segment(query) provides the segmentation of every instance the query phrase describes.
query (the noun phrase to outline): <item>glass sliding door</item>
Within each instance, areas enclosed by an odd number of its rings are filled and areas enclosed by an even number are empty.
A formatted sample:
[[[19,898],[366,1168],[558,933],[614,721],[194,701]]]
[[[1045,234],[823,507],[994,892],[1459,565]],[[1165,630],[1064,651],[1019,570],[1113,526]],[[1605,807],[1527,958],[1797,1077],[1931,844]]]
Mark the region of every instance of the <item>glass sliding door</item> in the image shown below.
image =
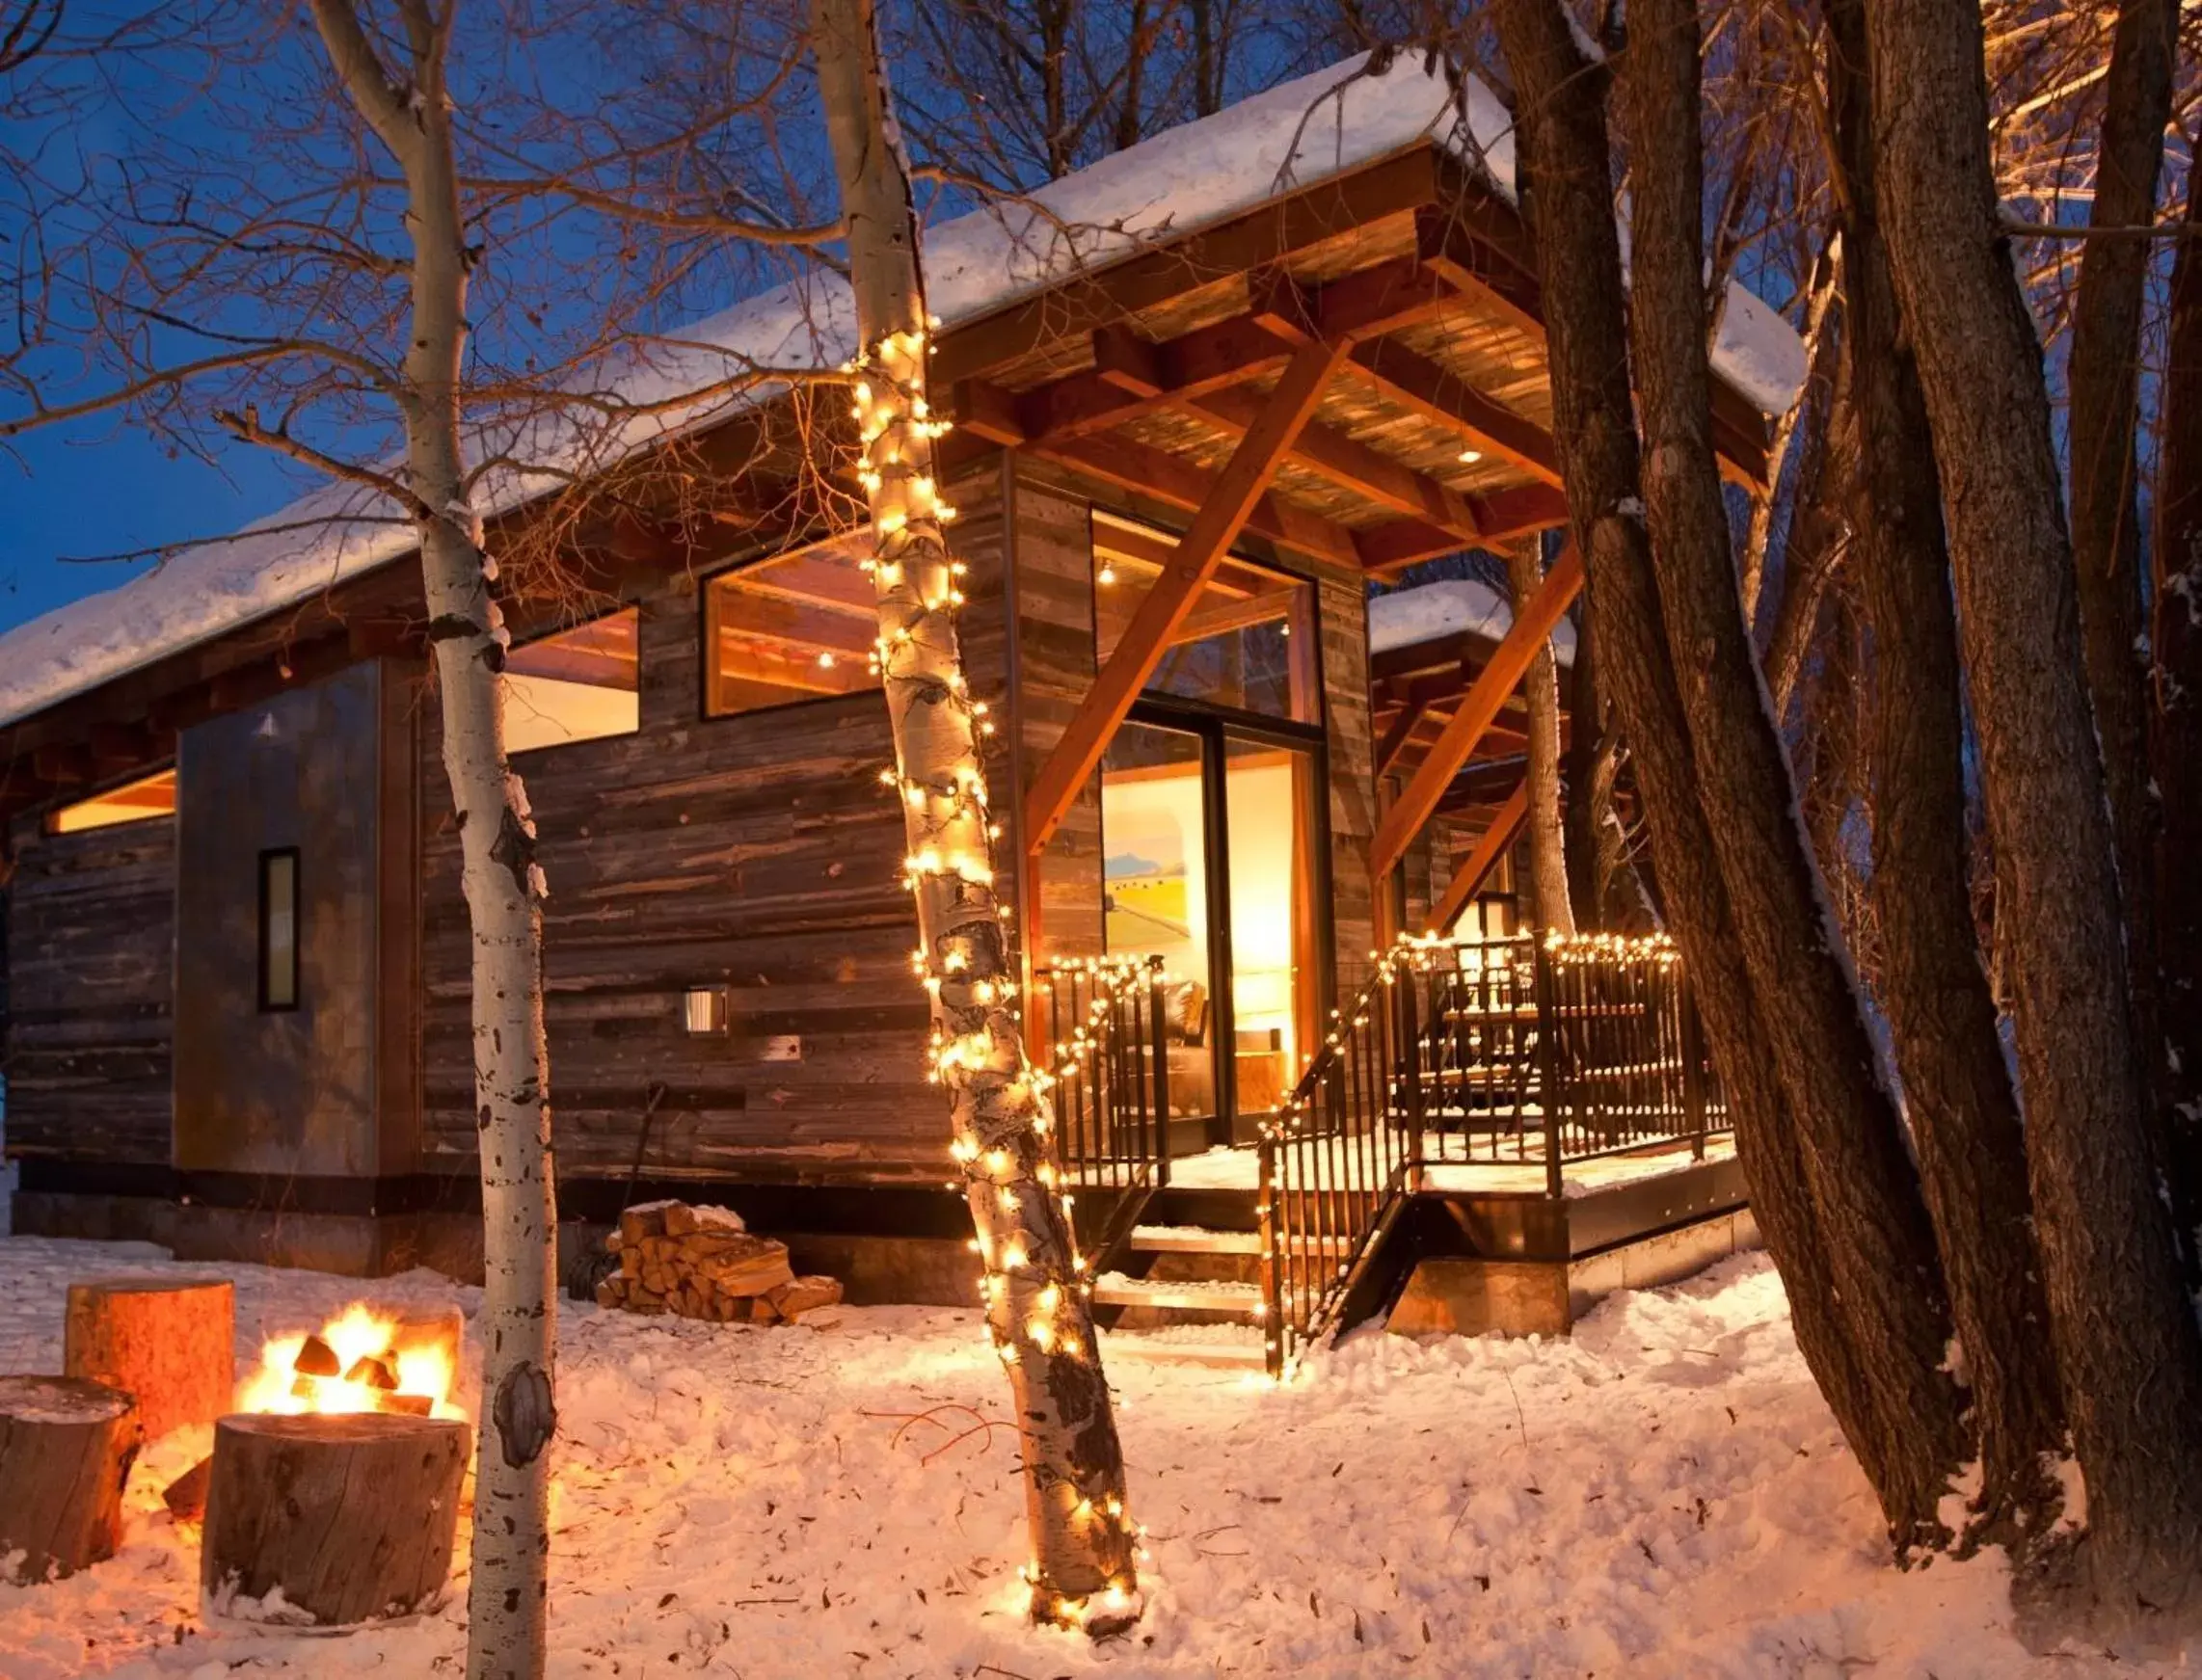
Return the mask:
[[[1102,760],[1103,932],[1111,955],[1161,956],[1167,972],[1164,1024],[1169,1117],[1176,1148],[1207,1139],[1218,1114],[1221,1025],[1216,987],[1218,939],[1209,743],[1200,732],[1134,721],[1121,725]]]
[[[1224,836],[1228,902],[1234,1141],[1247,1141],[1290,1092],[1317,1041],[1320,964],[1316,920],[1313,799],[1315,754],[1303,745],[1248,739],[1228,731],[1223,739]]]

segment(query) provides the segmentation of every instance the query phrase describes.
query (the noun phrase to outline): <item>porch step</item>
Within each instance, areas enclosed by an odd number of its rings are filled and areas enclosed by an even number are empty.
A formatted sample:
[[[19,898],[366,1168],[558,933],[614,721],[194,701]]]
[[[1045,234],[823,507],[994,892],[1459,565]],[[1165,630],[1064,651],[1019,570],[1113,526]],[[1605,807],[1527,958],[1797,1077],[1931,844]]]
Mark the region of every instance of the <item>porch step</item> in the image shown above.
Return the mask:
[[[1199,1279],[1147,1280],[1113,1271],[1097,1278],[1091,1298],[1096,1306],[1147,1308],[1174,1312],[1216,1313],[1251,1320],[1262,1313],[1262,1290],[1255,1283]]]
[[[1255,1232],[1211,1230],[1195,1226],[1139,1225],[1132,1229],[1128,1246],[1134,1251],[1185,1254],[1258,1254],[1261,1250],[1259,1234]]]
[[[1103,1331],[1102,1355],[1111,1366],[1127,1358],[1144,1363],[1184,1365],[1255,1373],[1266,1370],[1266,1348],[1260,1332],[1251,1326],[1212,1323],[1153,1333]]]

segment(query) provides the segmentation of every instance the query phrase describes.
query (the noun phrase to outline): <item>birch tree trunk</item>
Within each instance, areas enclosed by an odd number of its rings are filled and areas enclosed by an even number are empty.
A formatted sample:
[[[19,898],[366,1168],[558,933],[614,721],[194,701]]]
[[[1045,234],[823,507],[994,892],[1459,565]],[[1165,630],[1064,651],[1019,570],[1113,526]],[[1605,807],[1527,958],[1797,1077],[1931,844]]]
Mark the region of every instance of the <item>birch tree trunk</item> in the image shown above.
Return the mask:
[[[1527,712],[1526,778],[1528,793],[1527,836],[1536,913],[1544,929],[1571,935],[1576,930],[1570,901],[1568,862],[1562,817],[1561,760],[1557,664],[1549,637],[1534,653],[1522,681]],[[1516,612],[1522,612],[1544,579],[1544,569],[1535,543],[1516,544],[1505,556],[1513,603]]]
[[[1968,880],[1960,675],[1934,446],[1913,360],[1902,337],[1877,214],[1863,0],[1831,0],[1829,67],[1839,166],[1843,170],[1845,343],[1859,462],[1852,516],[1854,560],[1872,627],[1873,899],[1881,931],[1879,981],[1965,1358],[1973,1422],[1983,1466],[1978,1533],[2017,1545],[2047,1532],[2060,1495],[2045,1469],[2062,1451],[2062,1399],[2043,1333],[2049,1320],[2032,1224],[2020,1117],[1974,924]]]
[[[501,685],[504,639],[479,520],[470,509],[461,438],[461,377],[470,256],[462,220],[446,61],[455,6],[436,15],[422,0],[402,0],[410,61],[399,73],[383,65],[348,0],[312,0],[313,19],[350,99],[396,163],[406,187],[412,302],[411,336],[399,392],[441,705],[443,758],[463,849],[462,882],[472,931],[470,980],[479,1157],[484,1211],[485,1293],[479,1323],[484,1359],[469,1598],[469,1674],[472,1680],[535,1680],[546,1659],[549,1470],[545,1450],[554,1430],[554,1216],[547,1049],[543,1021],[541,904],[545,892],[524,788],[505,759]]]
[[[2172,273],[2156,493],[2153,760],[2161,793],[2162,823],[2157,838],[2158,951],[2165,1054],[2162,1099],[2166,1110],[2178,1182],[2194,1183],[2202,1159],[2202,870],[2193,866],[2202,855],[2202,170],[2189,170],[2184,237],[2179,241]],[[2191,1255],[2198,1245],[2190,1202],[2181,1230]]]
[[[2114,838],[2084,669],[2070,541],[2066,533],[2040,348],[1997,223],[1980,13],[1972,0],[1866,0],[1879,210],[1935,441],[1989,826],[2010,891],[1998,896],[1997,922],[2009,957],[2029,1178],[2057,1363],[2089,1504],[2086,1561],[2101,1607],[2116,1618],[2189,1600],[2202,1549],[2202,1340],[2182,1283],[2132,1034]]]
[[[1556,0],[1496,0],[1493,10],[1504,59],[1517,90],[1517,146],[1546,307],[1556,441],[1585,571],[1601,680],[1613,696],[1648,811],[1659,893],[1692,976],[1728,1098],[1756,1214],[1787,1291],[1800,1347],[1878,1499],[1900,1549],[1940,1537],[1935,1506],[1959,1447],[1953,1409],[1906,1339],[1863,1335],[1854,1320],[1859,1296],[1911,1282],[1873,1278],[1874,1255],[1821,1212],[1808,1178],[1806,1152],[1821,1145],[1776,1079],[1759,1005],[1740,955],[1737,927],[1700,796],[1692,745],[1653,578],[1641,491],[1601,68],[1587,63]],[[1723,578],[1731,613],[1739,611],[1732,577]]]
[[[1694,0],[1636,0],[1622,74],[1634,166],[1630,333],[1647,460],[1643,486],[1653,574],[1697,765],[1697,787],[1776,1066],[1803,1140],[1807,1180],[1834,1248],[1830,1262],[1861,1351],[1872,1359],[1878,1386],[1919,1423],[1907,1452],[1916,1540],[1931,1536],[1942,1484],[1957,1471],[1959,1395],[1944,1368],[1950,1324],[1934,1239],[1918,1180],[1796,810],[1794,787],[1738,607],[1712,440],[1703,246],[1703,167],[1699,13]]]
[[[1125,1510],[1125,1471],[1089,1311],[1091,1282],[1053,1167],[1045,1076],[1029,1065],[1015,1010],[1020,989],[993,873],[992,836],[979,733],[991,728],[969,694],[953,617],[961,571],[944,544],[926,397],[927,324],[909,181],[893,122],[872,0],[814,0],[815,54],[843,199],[860,343],[856,403],[874,539],[880,663],[899,761],[890,777],[904,810],[920,936],[918,967],[933,1001],[935,1075],[950,1090],[953,1136],[980,1246],[990,1331],[1009,1379],[1024,1455],[1034,1617],[1107,1629],[1137,1616],[1134,1529]]]

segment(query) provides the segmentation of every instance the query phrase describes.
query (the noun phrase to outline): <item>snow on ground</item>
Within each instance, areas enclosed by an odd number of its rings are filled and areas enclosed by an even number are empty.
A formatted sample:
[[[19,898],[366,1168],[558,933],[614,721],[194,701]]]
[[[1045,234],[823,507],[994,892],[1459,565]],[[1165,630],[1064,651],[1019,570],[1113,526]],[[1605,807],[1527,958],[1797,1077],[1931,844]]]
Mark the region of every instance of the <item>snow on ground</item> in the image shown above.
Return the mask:
[[[563,1313],[552,1607],[555,1675],[927,1676],[1448,1674],[1481,1676],[2060,1676],[2135,1673],[2079,1655],[2032,1660],[2010,1640],[2002,1566],[1991,1559],[1901,1574],[1882,1564],[1872,1503],[1795,1353],[1779,1281],[1762,1258],[1742,1256],[1681,1287],[1611,1297],[1565,1343],[1354,1336],[1282,1390],[1227,1372],[1115,1362],[1136,1508],[1150,1529],[1150,1613],[1134,1636],[1104,1647],[1022,1626],[1014,1611],[1023,1505],[999,1374],[972,1314],[915,1308],[849,1310],[832,1330],[715,1326],[569,1306]],[[0,1677],[457,1674],[463,1646],[463,1584],[444,1612],[401,1628],[322,1639],[207,1630],[197,1619],[197,1543],[158,1507],[157,1487],[191,1457],[193,1443],[177,1439],[150,1451],[131,1485],[129,1535],[118,1558],[58,1586],[0,1589]],[[149,1248],[17,1238],[0,1241],[0,1370],[56,1368],[67,1280],[125,1266],[173,1269]],[[237,1267],[241,1364],[266,1331],[314,1320],[363,1289],[320,1274]],[[478,1300],[478,1293],[421,1271],[369,1287],[377,1298]]]

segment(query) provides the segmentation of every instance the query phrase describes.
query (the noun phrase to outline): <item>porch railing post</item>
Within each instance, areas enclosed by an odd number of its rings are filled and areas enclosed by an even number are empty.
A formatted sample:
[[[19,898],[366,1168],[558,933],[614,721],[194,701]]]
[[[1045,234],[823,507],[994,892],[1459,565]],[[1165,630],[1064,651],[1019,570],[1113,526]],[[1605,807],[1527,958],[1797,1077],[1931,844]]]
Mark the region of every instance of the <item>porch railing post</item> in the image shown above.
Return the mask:
[[[1258,1171],[1257,1213],[1261,1250],[1265,1356],[1268,1373],[1275,1379],[1283,1375],[1285,1320],[1280,1281],[1279,1223],[1276,1206],[1276,1142],[1273,1133],[1265,1130],[1257,1142]]]
[[[1164,990],[1165,973],[1163,957],[1155,955],[1148,958],[1149,1029],[1151,1036],[1152,1107],[1147,1148],[1156,1188],[1167,1186],[1169,1178],[1168,1060],[1168,1037]]]
[[[1401,977],[1394,990],[1399,994],[1394,1019],[1401,1042],[1397,1065],[1406,1087],[1405,1104],[1407,1129],[1404,1186],[1410,1194],[1419,1191],[1422,1178],[1425,1097],[1421,1069],[1418,997],[1419,972],[1411,960],[1403,959]]]
[[[1560,1076],[1560,1059],[1557,1043],[1558,1013],[1553,957],[1543,939],[1534,939],[1531,947],[1540,1093],[1544,1122],[1547,1194],[1557,1201],[1564,1193]]]
[[[1680,1020],[1680,1045],[1685,1118],[1694,1159],[1705,1159],[1707,1122],[1704,1036],[1688,973],[1678,966],[1678,992]]]

